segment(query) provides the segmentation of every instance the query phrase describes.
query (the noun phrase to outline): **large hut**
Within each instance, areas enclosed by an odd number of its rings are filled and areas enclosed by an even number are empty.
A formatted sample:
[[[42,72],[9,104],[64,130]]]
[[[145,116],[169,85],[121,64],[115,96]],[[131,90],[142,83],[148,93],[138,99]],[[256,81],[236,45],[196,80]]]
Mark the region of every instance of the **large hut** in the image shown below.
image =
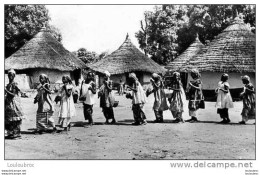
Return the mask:
[[[199,37],[198,33],[195,39],[187,49],[174,59],[175,60],[171,62],[166,66],[165,67],[168,71],[166,75],[168,75],[170,78],[172,72],[176,71],[180,72],[181,76],[181,79],[184,86],[184,88],[186,88],[188,79],[188,74],[186,70],[185,70],[183,66],[187,64],[187,62],[195,56],[201,49],[201,48],[205,46],[200,42]],[[166,79],[167,81],[167,78]]]
[[[197,68],[201,72],[203,84],[204,94],[207,99],[215,99],[214,89],[215,89],[220,78],[223,73],[229,73],[229,81],[231,88],[231,94],[234,99],[239,99],[239,94],[242,90],[243,85],[241,80],[241,76],[246,74],[250,76],[252,82],[255,86],[255,48],[256,41],[255,34],[251,32],[251,30],[249,26],[243,22],[243,20],[236,18],[233,23],[229,26],[206,46],[201,48],[199,52],[182,66],[182,71],[189,72],[193,68]]]
[[[63,45],[54,38],[49,32],[44,29],[40,29],[42,30],[37,34],[16,52],[6,59],[5,60],[5,69],[6,71],[12,68],[16,70],[18,78],[15,79],[18,81],[21,88],[25,89],[30,88],[34,88],[38,85],[39,81],[38,76],[43,73],[49,76],[51,84],[60,84],[63,75],[69,75],[72,79],[77,84],[82,75],[81,76],[82,71],[81,70],[87,66],[79,59],[63,47]]]
[[[97,72],[100,75],[99,82],[100,85],[103,81],[103,76],[104,71],[108,70],[111,74],[111,78],[116,86],[116,84],[120,82],[120,78],[124,82],[128,82],[128,74],[131,72],[135,72],[138,78],[142,84],[148,84],[150,81],[151,74],[155,72],[155,73],[159,73],[164,74],[166,70],[166,69],[161,66],[149,58],[133,45],[128,35],[128,33],[126,37],[126,38],[122,45],[115,51],[113,52],[109,55],[97,62],[87,66],[91,69]]]

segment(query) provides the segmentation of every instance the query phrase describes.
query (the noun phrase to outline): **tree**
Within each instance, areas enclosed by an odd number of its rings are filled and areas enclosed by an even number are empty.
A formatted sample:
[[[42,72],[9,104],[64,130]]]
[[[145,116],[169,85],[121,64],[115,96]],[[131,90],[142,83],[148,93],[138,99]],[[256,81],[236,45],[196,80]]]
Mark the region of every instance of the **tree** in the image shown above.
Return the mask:
[[[181,5],[175,5],[177,6],[172,6],[173,8],[155,6],[155,11],[153,12],[148,11],[144,13],[145,18],[144,22],[141,20],[141,29],[135,34],[139,42],[140,48],[143,49],[146,54],[150,55],[153,60],[160,64],[165,64],[172,60],[172,58],[176,56],[176,50],[178,46],[176,42],[177,38],[177,32],[180,27],[184,24],[185,20],[185,16],[181,15],[186,9]]]
[[[59,30],[53,26],[49,25],[49,21],[50,19],[48,11],[44,5],[5,5],[5,57],[7,57],[14,53],[16,51],[21,47],[36,34],[39,32],[42,27],[46,27],[60,42],[62,38]]]
[[[108,55],[109,55],[109,51],[102,51],[104,52],[100,52],[102,53],[98,55],[97,60],[98,61],[104,58]]]
[[[60,43],[62,41],[62,37],[61,32],[58,28],[52,25],[49,25],[46,27],[48,32],[50,32]]]
[[[77,57],[82,60],[85,64],[93,63],[97,61],[95,60],[98,60],[98,55],[97,53],[92,51],[88,51],[84,48],[79,48],[81,49],[78,49],[77,53]]]
[[[149,11],[144,13],[145,20],[141,22],[141,29],[136,34],[137,40],[138,38],[140,48],[150,55],[153,60],[160,64],[166,64],[184,51],[194,40],[198,33],[199,38],[204,44],[211,40],[225,29],[229,25],[233,22],[234,18],[238,16],[244,19],[244,22],[249,24],[253,32],[255,32],[255,5],[162,5],[162,7],[156,7],[153,12]]]

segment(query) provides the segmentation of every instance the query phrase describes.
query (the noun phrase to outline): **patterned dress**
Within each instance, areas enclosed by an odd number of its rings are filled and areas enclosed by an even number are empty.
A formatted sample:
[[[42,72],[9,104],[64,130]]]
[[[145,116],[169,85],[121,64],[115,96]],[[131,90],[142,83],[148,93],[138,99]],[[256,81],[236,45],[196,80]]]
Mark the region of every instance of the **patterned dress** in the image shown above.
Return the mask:
[[[110,80],[109,80],[105,82],[104,83],[100,88],[100,90],[98,94],[100,98],[100,106],[102,109],[104,115],[108,123],[109,118],[115,120],[114,115],[113,107],[114,101],[114,97],[112,91],[112,83],[114,83]]]
[[[244,91],[242,99],[243,97],[243,109],[241,114],[242,116],[243,121],[245,121],[245,122],[249,120],[250,119],[255,119],[255,97],[254,86],[250,83],[246,85],[245,84]],[[252,91],[249,91],[250,90]]]
[[[38,107],[36,115],[36,127],[38,131],[45,130],[46,130],[50,127],[55,127],[55,123],[53,117],[53,115],[54,111],[52,111],[54,108],[52,102],[51,96],[50,95],[46,90],[39,86],[37,96],[35,97],[38,103]]]
[[[174,89],[170,99],[170,110],[172,113],[174,118],[180,118],[182,113],[183,111],[184,113],[184,107],[186,99],[185,93],[182,86],[178,84],[175,84],[171,87]]]
[[[200,108],[204,108],[200,105],[202,100],[204,100],[204,98],[201,87],[202,85],[202,83],[200,79],[195,79],[197,80],[190,81],[190,84],[192,84],[194,86],[199,88],[199,89],[192,87],[193,86],[189,85],[188,90],[189,103],[188,105],[189,111],[189,115],[192,116],[196,117],[197,113],[195,112]]]
[[[6,93],[5,100],[5,128],[7,132],[7,136],[13,138],[20,137],[21,135],[21,126],[23,113],[20,104],[20,98],[18,97],[18,93],[20,90],[15,82],[11,82],[13,83],[9,83],[6,87],[6,90],[16,95],[14,96],[10,95],[12,94]]]

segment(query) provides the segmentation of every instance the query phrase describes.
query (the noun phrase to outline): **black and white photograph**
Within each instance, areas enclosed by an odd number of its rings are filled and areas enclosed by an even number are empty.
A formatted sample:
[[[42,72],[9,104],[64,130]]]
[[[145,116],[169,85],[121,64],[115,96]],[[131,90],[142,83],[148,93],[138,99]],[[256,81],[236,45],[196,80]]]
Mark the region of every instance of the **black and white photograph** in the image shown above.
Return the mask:
[[[212,168],[205,175],[217,168],[216,173],[239,172],[233,174],[257,175],[256,118],[256,4],[174,4],[159,2],[155,4],[10,4],[2,4],[4,21],[2,35],[4,39],[3,52],[2,93],[4,97],[2,104],[3,113],[1,129],[3,144],[1,161],[4,166],[1,170],[2,175],[25,175],[38,174],[35,167],[33,172],[27,167],[58,162],[62,169],[61,173],[66,174],[65,168],[68,164],[86,164],[104,161],[111,164],[136,162],[143,163],[151,160],[152,169],[156,168],[155,160],[174,172],[175,168],[187,167],[191,170],[187,174],[192,174],[192,168]],[[56,174],[47,167],[37,171],[46,174]],[[140,172],[132,167],[127,167],[134,172]],[[87,165],[82,173],[88,172]]]

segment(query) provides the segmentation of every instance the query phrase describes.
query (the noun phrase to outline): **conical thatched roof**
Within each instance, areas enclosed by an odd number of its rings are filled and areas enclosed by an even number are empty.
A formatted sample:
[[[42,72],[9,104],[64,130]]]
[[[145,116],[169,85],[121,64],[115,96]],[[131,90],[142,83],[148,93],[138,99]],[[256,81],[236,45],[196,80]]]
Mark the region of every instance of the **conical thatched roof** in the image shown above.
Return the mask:
[[[174,61],[170,62],[165,68],[172,71],[181,71],[181,72],[186,70],[183,70],[183,66],[185,66],[189,60],[195,56],[201,49],[201,48],[205,46],[199,41],[198,34],[195,40],[184,52],[174,59]]]
[[[154,73],[154,72],[159,73],[164,73],[166,70],[161,66],[146,56],[138,49],[133,45],[127,34],[126,40],[124,42],[118,49],[99,61],[93,64],[89,65],[88,64],[89,68],[95,71],[103,73],[103,72],[107,70],[108,71],[112,74],[119,74],[129,72],[138,71]]]
[[[202,48],[197,55],[188,61],[186,66],[182,68],[188,71],[192,68],[197,68],[201,71],[222,72],[255,72],[255,49],[256,39],[255,34],[251,32],[250,27],[241,20],[236,19],[233,24],[229,26],[220,34],[214,39],[205,47]]]
[[[44,30],[42,30],[37,34],[29,41],[16,52],[5,60],[5,69],[7,70],[11,68],[18,70],[28,69],[33,68],[39,68],[56,69],[62,71],[70,71],[74,70],[78,68],[84,68],[87,66],[83,62],[63,47],[63,45],[59,42],[48,32]]]

